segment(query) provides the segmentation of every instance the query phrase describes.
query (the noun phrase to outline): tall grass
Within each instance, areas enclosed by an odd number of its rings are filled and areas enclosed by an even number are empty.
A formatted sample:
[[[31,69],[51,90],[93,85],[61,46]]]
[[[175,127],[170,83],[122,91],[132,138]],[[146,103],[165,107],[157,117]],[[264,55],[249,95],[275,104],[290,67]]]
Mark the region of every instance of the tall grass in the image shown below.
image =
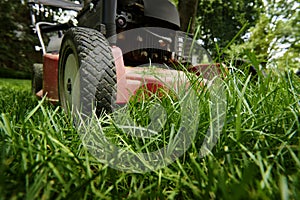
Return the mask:
[[[300,130],[299,114],[300,110],[300,80],[291,73],[276,74],[270,71],[265,78],[260,76],[255,80],[246,75],[233,74],[226,77],[224,81],[227,96],[226,121],[220,138],[211,155],[202,158],[198,158],[198,153],[209,124],[207,107],[199,105],[200,116],[198,133],[189,150],[172,164],[162,169],[142,174],[128,173],[118,171],[98,162],[87,150],[83,145],[71,118],[67,117],[61,108],[53,105],[44,100],[38,100],[30,95],[29,81],[18,85],[19,81],[9,83],[5,80],[0,80],[0,199],[176,199],[298,199],[300,194],[300,138],[299,134]],[[141,123],[146,123],[143,111],[148,112],[146,103],[136,106],[133,113]],[[111,121],[102,119],[111,124],[106,124],[105,129],[114,129],[115,125]],[[198,96],[203,102],[207,101],[207,95],[203,92]],[[177,105],[175,101],[168,106],[170,114],[174,112],[172,105]],[[169,126],[176,125],[176,116],[169,121]],[[126,137],[122,133],[116,134],[113,139]]]

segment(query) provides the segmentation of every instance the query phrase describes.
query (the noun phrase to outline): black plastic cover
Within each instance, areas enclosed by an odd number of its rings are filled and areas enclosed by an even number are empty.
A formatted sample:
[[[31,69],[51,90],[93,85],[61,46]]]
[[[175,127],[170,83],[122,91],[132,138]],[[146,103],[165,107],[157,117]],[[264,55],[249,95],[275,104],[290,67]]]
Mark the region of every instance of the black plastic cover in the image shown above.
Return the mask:
[[[175,5],[168,0],[144,0],[144,12],[145,16],[150,17],[156,18],[162,20],[164,20],[173,24],[179,27],[180,27],[180,21],[179,14],[177,10]]]

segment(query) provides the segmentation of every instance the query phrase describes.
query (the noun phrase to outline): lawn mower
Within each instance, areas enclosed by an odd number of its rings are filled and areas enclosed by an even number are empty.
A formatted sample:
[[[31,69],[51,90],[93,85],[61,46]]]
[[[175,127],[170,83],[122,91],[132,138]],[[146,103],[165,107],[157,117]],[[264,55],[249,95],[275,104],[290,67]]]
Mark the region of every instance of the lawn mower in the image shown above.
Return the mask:
[[[37,34],[40,41],[40,48],[43,54],[43,64],[35,64],[33,68],[33,76],[32,87],[35,94],[41,97],[46,95],[51,101],[58,102],[67,110],[74,106],[79,107],[86,113],[90,112],[93,104],[99,112],[105,111],[110,112],[113,104],[126,104],[132,95],[139,89],[146,86],[150,90],[156,90],[167,83],[173,85],[172,81],[177,80],[181,77],[185,77],[185,72],[179,66],[185,66],[185,69],[198,75],[202,74],[206,77],[216,76],[221,70],[218,64],[212,65],[208,53],[187,34],[180,31],[180,24],[179,15],[175,5],[168,0],[89,0],[79,3],[63,0],[29,0],[31,11],[33,29]],[[37,22],[36,17],[40,9],[47,6],[59,8],[63,10],[76,11],[76,18],[70,18],[65,23],[51,22]],[[152,68],[156,73],[164,75],[162,79],[143,73],[149,69],[149,63],[156,67]],[[50,37],[47,47],[45,43],[43,33],[56,33]]]

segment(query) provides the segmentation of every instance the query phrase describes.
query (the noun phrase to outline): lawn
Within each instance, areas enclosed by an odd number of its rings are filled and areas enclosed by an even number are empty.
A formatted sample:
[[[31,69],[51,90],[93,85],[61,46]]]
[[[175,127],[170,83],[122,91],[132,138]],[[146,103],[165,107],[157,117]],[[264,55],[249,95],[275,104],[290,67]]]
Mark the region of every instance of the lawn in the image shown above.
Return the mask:
[[[219,140],[209,156],[199,157],[199,151],[210,122],[207,106],[208,101],[206,92],[199,92],[199,106],[195,108],[199,113],[197,134],[190,147],[182,156],[169,165],[160,169],[143,173],[131,173],[120,171],[98,161],[82,142],[73,121],[59,106],[55,106],[45,100],[39,100],[30,94],[30,81],[24,80],[0,79],[0,199],[157,199],[299,199],[300,189],[300,81],[298,77],[288,72],[280,74],[270,71],[266,77],[259,77],[255,79],[241,75],[231,75],[225,78],[224,83],[227,100],[225,121]],[[117,131],[112,118],[102,117],[103,129],[113,142],[121,141],[129,147],[136,145],[133,149],[147,152],[155,147],[151,140],[137,141]],[[163,144],[169,141],[171,132],[178,129],[178,120],[181,116],[176,114],[177,104],[176,99],[170,99],[163,104],[167,109],[168,117],[167,126],[163,131],[165,140],[159,142]],[[139,102],[132,107],[132,111],[138,122],[147,124],[146,116],[150,102]]]

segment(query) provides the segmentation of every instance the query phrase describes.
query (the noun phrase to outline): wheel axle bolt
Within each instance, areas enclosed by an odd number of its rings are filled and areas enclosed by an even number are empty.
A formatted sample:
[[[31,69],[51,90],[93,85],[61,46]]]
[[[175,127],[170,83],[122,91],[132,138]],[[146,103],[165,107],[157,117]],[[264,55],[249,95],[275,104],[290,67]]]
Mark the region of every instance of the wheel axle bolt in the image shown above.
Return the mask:
[[[67,87],[67,91],[68,91],[70,95],[72,91],[72,88],[71,79],[68,79]]]

